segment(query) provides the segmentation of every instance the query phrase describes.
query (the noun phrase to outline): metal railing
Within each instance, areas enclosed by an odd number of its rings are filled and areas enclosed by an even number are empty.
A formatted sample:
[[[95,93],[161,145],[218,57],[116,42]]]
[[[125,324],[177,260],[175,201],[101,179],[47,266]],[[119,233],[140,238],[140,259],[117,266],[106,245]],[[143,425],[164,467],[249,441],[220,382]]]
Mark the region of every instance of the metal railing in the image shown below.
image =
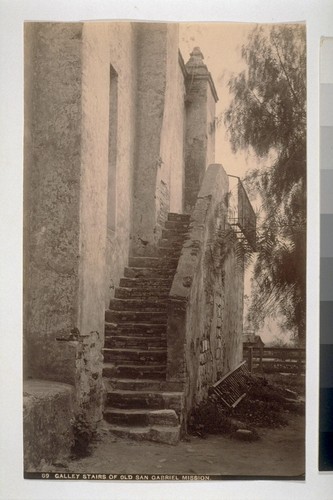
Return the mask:
[[[239,240],[249,247],[252,251],[256,251],[256,216],[245,189],[239,177],[231,175],[227,176],[237,180],[237,183],[232,183],[229,194],[228,207],[228,222],[234,229]]]

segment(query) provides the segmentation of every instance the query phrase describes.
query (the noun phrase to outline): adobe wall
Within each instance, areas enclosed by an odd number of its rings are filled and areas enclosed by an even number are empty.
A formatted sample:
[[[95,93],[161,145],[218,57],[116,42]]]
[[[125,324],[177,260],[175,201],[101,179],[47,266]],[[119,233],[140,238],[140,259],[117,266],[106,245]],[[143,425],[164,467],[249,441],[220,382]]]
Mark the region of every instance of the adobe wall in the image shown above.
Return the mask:
[[[167,56],[165,101],[161,134],[160,154],[161,164],[158,170],[157,181],[157,193],[160,193],[156,200],[157,207],[157,220],[161,225],[165,222],[168,211],[179,213],[183,212],[184,161],[185,105],[185,91],[184,70],[182,58],[178,52],[178,29],[177,25],[171,25],[172,30],[167,40]],[[168,186],[169,200],[163,200],[163,184]]]
[[[242,353],[243,281],[243,262],[237,256],[234,237],[225,235],[229,227],[226,220],[227,210],[228,178],[221,165],[210,165],[207,171],[194,209],[191,216],[189,235],[184,245],[169,297],[167,340],[168,344],[167,365],[167,381],[183,381],[185,389],[185,413],[189,412],[192,406],[207,396],[209,387],[241,361]]]
[[[128,262],[128,258],[132,225],[133,175],[135,159],[136,96],[136,39],[135,28],[132,23],[120,22],[118,23],[108,23],[109,29],[109,53],[110,63],[117,74],[118,100],[117,139],[116,170],[116,198],[115,202],[116,208],[115,227],[111,228],[108,223],[107,240],[105,298],[105,306],[109,307],[109,301],[114,295],[114,288],[119,285],[119,281]],[[110,182],[115,181],[110,178]],[[110,99],[114,98],[111,94]]]
[[[172,206],[178,211],[182,205],[182,184],[175,186],[182,179],[183,165],[183,140],[184,122],[183,107],[184,83],[180,73],[178,58],[178,24],[160,23],[137,23],[135,27],[137,36],[136,40],[137,56],[137,76],[136,161],[134,171],[133,206],[132,253],[139,255],[152,255],[155,251],[155,246],[161,234],[162,225],[170,208],[171,173],[172,171]]]
[[[110,35],[114,34],[107,23],[68,24],[58,23],[28,23],[26,27],[26,64],[25,129],[25,312],[24,318],[25,344],[25,376],[35,378],[69,383],[75,386],[77,396],[76,400],[93,422],[102,418],[102,349],[104,342],[104,324],[106,271],[109,136]],[[128,112],[119,133],[120,146],[118,180],[124,198],[119,198],[121,213],[117,222],[121,229],[118,244],[119,250],[114,252],[114,261],[121,261],[121,273],[127,261],[130,228],[131,164],[127,159],[134,154],[127,146],[128,132],[125,128],[132,120]],[[123,29],[126,33],[117,56],[120,60],[126,49],[132,48],[131,27],[126,24]],[[123,75],[119,67],[120,94],[130,95],[131,84],[123,84],[131,72],[128,67]],[[108,279],[117,279],[118,267],[110,262]],[[120,112],[126,115],[120,104]]]
[[[24,197],[24,327],[26,346],[25,357],[25,376],[74,383],[76,350],[74,346],[67,343],[57,343],[56,337],[70,332],[78,323],[78,302],[80,243],[80,192],[82,101],[81,95],[82,81],[82,61],[81,56],[82,24],[28,23],[25,27],[25,90]]]

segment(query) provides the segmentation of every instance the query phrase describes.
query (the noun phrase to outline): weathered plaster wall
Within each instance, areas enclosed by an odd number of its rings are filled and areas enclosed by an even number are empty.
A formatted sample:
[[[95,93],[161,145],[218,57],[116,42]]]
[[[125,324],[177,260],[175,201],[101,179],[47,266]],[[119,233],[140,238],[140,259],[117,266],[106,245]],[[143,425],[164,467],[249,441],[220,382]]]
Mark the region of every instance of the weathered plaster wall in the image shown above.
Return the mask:
[[[115,194],[116,216],[115,225],[113,229],[108,226],[107,237],[105,304],[108,308],[110,298],[114,297],[114,290],[123,274],[123,268],[127,266],[130,242],[130,235],[132,224],[133,176],[135,156],[136,90],[136,47],[135,28],[132,23],[109,23],[109,62],[117,73],[118,100],[117,119],[116,184]]]
[[[84,411],[93,424],[102,417],[102,350],[104,339],[105,284],[107,217],[109,134],[110,34],[108,24],[67,24],[38,23],[27,25],[26,46],[30,61],[26,68],[27,94],[26,98],[25,187],[25,329],[27,369],[25,376],[70,383],[75,386],[77,411]],[[122,241],[120,252],[124,260],[128,251],[129,219],[129,208],[127,208],[127,242]],[[131,191],[131,182],[126,177],[127,189]]]
[[[82,71],[81,56],[82,24],[31,23],[25,26],[26,61],[25,74],[26,93],[25,98],[25,167],[24,190],[25,234],[24,249],[25,255],[24,290],[25,295],[24,328],[27,347],[25,358],[25,375],[35,377],[73,383],[75,378],[75,348],[71,345],[57,342],[55,337],[68,332],[77,325],[78,314],[79,244],[80,213],[79,208],[81,149],[81,77]]]
[[[172,381],[183,381],[185,389],[185,412],[188,413],[193,405],[207,396],[209,387],[220,377],[239,363],[242,353],[241,349],[243,306],[243,265],[236,256],[233,237],[225,239],[227,207],[228,179],[221,165],[211,165],[207,171],[192,215],[188,239],[184,245],[169,297],[167,338],[168,344],[167,367],[167,380]]]
[[[224,264],[224,293],[221,314],[221,328],[228,333],[225,339],[224,348],[222,352],[223,362],[223,374],[227,373],[242,361],[243,357],[242,335],[243,329],[243,318],[244,294],[244,261],[239,257],[234,247],[226,258]]]
[[[160,142],[165,98],[167,46],[166,40],[167,24],[153,23],[154,24],[140,23],[135,25],[136,33],[137,59],[137,92],[136,147],[136,162],[134,172],[133,211],[132,250],[134,254],[148,253],[157,241],[156,230],[156,195],[157,173],[161,166],[160,151]]]
[[[133,254],[154,254],[155,246],[161,234],[162,225],[170,208],[171,168],[178,172],[182,167],[182,149],[183,137],[182,96],[184,91],[179,74],[178,59],[178,28],[177,24],[139,23],[135,26],[137,36],[136,40],[137,52],[137,79],[136,162],[134,172],[132,249]],[[173,200],[173,206],[179,206],[183,203],[179,200],[181,189],[173,180],[172,188],[174,192],[171,196]]]
[[[79,286],[77,291],[78,303],[78,314],[77,327],[82,338],[78,345],[76,369],[76,386],[81,408],[88,412],[92,421],[100,420],[102,416],[102,399],[103,395],[102,378],[102,350],[104,343],[105,279],[107,222],[108,170],[109,146],[109,90],[110,76],[109,53],[109,28],[107,23],[85,23],[83,27],[82,46],[82,82],[81,165],[80,204],[80,235]],[[84,347],[89,344],[89,349]]]
[[[178,24],[171,24],[168,31],[167,46],[167,58],[165,102],[161,135],[160,157],[162,162],[158,171],[157,182],[157,194],[159,188],[160,182],[164,183],[168,188],[169,196],[167,211],[163,210],[163,198],[157,195],[156,202],[157,206],[158,222],[164,223],[168,211],[181,213],[183,210],[183,188],[184,166],[184,135],[185,107],[184,103],[185,97],[185,88],[184,75],[181,66],[180,54],[178,55]]]

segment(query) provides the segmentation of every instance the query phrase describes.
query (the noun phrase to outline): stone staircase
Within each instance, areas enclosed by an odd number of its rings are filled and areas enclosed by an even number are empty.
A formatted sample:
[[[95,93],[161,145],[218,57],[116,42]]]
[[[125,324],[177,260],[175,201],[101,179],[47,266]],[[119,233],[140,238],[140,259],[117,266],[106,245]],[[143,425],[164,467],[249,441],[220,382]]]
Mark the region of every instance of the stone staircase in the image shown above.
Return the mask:
[[[179,439],[181,426],[181,412],[183,404],[182,386],[166,381],[167,344],[166,339],[167,313],[167,300],[189,224],[189,215],[169,213],[155,257],[132,257],[129,261],[129,267],[125,268],[124,275],[115,291],[115,298],[111,300],[109,308],[106,312],[104,362],[103,375],[107,391],[104,414],[104,419],[108,422],[110,431],[119,436],[157,441],[176,445]]]

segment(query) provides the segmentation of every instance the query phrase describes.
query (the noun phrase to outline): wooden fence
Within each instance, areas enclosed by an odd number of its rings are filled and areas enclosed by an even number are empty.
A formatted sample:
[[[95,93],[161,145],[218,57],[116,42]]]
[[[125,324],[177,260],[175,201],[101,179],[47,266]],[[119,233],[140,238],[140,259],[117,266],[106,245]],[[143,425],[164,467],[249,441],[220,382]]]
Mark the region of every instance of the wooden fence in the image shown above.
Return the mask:
[[[305,374],[305,348],[271,347],[244,347],[243,352],[243,359],[247,361],[248,368],[251,373],[255,372],[268,373],[288,373]]]

